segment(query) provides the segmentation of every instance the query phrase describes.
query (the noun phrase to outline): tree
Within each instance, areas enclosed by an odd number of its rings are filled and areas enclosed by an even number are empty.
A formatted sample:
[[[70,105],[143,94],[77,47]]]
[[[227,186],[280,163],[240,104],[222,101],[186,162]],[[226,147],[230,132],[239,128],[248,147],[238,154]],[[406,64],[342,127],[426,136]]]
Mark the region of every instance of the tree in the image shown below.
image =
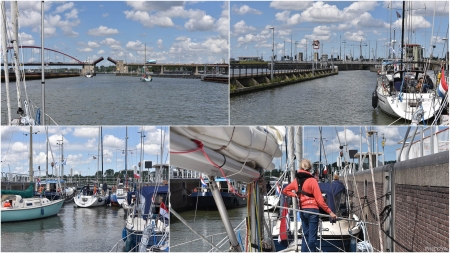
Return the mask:
[[[112,169],[107,169],[105,172],[105,176],[110,176],[114,175],[114,170]]]

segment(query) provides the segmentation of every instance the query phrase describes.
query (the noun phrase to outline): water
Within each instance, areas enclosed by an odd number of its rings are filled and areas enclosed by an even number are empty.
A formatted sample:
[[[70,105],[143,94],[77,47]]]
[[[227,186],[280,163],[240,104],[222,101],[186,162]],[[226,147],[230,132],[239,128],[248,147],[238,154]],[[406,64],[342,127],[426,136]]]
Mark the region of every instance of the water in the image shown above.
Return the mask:
[[[196,210],[187,211],[179,213],[197,232],[206,237],[211,241],[211,235],[213,235],[212,242],[215,246],[220,241],[227,236],[224,226],[218,211],[210,211]],[[170,252],[208,252],[212,247],[202,239],[186,244],[184,243],[200,238],[195,234],[176,218],[172,218],[170,226]],[[234,228],[246,218],[247,214],[247,207],[237,208],[228,210],[229,218],[233,227]],[[225,243],[225,246],[221,248],[221,251],[229,251],[229,243]],[[244,234],[241,234],[242,238],[246,238]]]
[[[197,79],[160,78],[154,77],[152,82],[140,82],[139,77],[119,76],[107,74],[98,74],[95,78],[77,77],[50,79],[46,80],[46,114],[50,115],[59,125],[229,125],[228,108],[228,85],[210,82],[203,82]],[[28,95],[34,104],[41,105],[41,80],[29,80],[27,84]],[[4,83],[2,83],[1,100],[2,124],[6,124],[7,120],[6,93]],[[10,92],[13,117],[17,116],[17,99],[15,83],[12,83]]]
[[[125,226],[124,213],[123,209],[111,207],[81,208],[74,208],[74,203],[65,203],[57,216],[37,220],[7,223],[1,223],[1,252],[109,252],[118,241],[121,240],[122,230]]]
[[[235,125],[389,125],[397,119],[386,115],[378,109],[373,110],[371,97],[376,85],[377,73],[366,71],[342,71],[337,75],[313,80],[262,91],[230,98],[230,124]],[[396,124],[406,124],[401,119]]]

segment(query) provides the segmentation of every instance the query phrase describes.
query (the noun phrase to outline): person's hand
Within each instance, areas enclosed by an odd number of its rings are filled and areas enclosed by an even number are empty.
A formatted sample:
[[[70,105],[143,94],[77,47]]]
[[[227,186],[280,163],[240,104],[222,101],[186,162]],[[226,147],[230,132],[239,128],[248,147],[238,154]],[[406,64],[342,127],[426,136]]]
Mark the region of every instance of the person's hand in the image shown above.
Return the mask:
[[[337,220],[337,215],[332,212],[330,212],[330,215],[333,220]]]

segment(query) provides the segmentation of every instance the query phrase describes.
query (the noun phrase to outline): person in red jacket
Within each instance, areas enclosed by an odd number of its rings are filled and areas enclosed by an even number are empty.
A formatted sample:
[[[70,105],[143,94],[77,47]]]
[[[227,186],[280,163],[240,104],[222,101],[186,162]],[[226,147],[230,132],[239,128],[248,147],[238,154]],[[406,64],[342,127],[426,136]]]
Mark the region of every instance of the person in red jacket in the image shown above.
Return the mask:
[[[283,189],[282,194],[292,197],[297,197],[299,201],[299,209],[310,212],[319,213],[319,207],[321,208],[330,215],[333,220],[337,219],[337,217],[326,204],[322,196],[317,180],[310,174],[311,166],[311,162],[307,159],[303,159],[300,164],[301,168],[296,175],[296,180],[293,181]],[[319,217],[319,216],[315,214],[305,213],[301,212],[300,216],[302,224],[303,238],[301,248],[301,252],[316,252],[316,245]],[[302,186],[299,192],[298,185],[302,185]]]

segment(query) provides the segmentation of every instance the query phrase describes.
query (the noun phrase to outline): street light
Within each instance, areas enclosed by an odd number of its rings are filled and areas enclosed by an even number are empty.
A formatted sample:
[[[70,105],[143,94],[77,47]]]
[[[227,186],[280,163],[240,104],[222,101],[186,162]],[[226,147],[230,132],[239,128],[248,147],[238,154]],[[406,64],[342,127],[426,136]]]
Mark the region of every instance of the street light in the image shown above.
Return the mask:
[[[273,73],[274,57],[274,32],[275,28],[273,27],[269,27],[269,29],[272,29],[273,33],[273,40],[272,53],[271,68],[271,81],[273,81]]]
[[[345,40],[342,42],[344,45],[344,59],[346,62],[345,48],[346,41]]]

